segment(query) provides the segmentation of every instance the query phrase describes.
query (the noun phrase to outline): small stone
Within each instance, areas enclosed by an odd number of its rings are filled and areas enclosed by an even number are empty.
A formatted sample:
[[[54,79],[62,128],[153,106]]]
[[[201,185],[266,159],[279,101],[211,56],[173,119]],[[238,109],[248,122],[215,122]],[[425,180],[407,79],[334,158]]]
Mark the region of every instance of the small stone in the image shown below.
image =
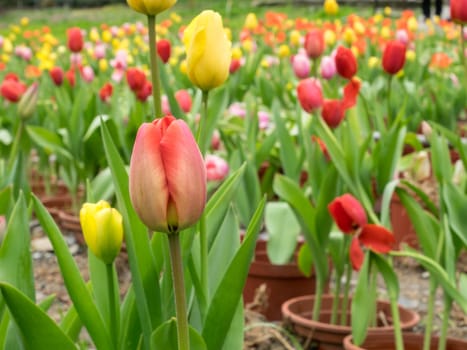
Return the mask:
[[[70,253],[73,255],[77,254],[79,252],[79,248],[80,248],[78,244],[72,244],[69,248]]]
[[[423,273],[422,271],[421,277],[424,279],[428,279],[430,277],[430,273],[428,271],[424,271]]]
[[[32,257],[34,260],[38,260],[42,258],[43,254],[40,252],[37,251],[32,253]]]
[[[42,237],[44,238],[38,238],[31,241],[31,246],[32,250],[38,252],[36,251],[44,252],[49,251],[53,251],[53,247],[50,241],[47,237]]]

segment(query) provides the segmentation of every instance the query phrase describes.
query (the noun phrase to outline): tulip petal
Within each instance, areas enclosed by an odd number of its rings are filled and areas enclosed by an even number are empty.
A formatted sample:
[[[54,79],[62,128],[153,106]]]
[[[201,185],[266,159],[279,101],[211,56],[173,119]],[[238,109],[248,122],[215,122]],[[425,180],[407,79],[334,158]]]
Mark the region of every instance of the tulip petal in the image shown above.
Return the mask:
[[[130,192],[132,203],[136,211],[146,225],[152,230],[167,231],[167,205],[169,196],[167,180],[160,151],[160,142],[164,125],[157,119],[155,123],[144,123],[139,129],[136,138],[130,162],[130,173],[129,178]]]
[[[373,251],[377,253],[387,253],[392,250],[395,243],[395,239],[393,234],[388,230],[384,227],[379,225],[373,224],[368,224],[363,226],[361,231],[359,235],[359,240],[361,244]]]
[[[341,230],[345,233],[353,233],[355,229],[364,225],[367,223],[367,217],[364,209],[360,203],[356,198],[349,194],[345,194],[335,199],[328,205],[328,209],[330,213],[340,230]]]
[[[178,218],[178,229],[182,229],[196,222],[204,209],[206,198],[206,172],[203,158],[187,124],[181,120],[177,120],[172,122],[166,131],[160,143],[160,150],[168,187],[169,200],[171,204],[175,204]]]
[[[342,104],[343,108],[346,109],[354,107],[357,101],[357,96],[358,96],[361,84],[359,80],[355,78],[352,78],[344,88],[344,96]]]
[[[352,266],[352,267],[355,271],[359,271],[364,261],[364,254],[362,248],[361,250],[360,242],[357,236],[356,236],[352,239],[349,251],[349,255]]]

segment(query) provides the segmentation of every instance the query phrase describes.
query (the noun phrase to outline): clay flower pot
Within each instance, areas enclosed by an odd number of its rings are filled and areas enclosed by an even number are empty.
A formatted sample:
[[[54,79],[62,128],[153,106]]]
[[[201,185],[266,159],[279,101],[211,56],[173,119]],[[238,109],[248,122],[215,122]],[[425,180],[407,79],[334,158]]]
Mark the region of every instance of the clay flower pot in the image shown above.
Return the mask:
[[[361,346],[357,346],[352,343],[352,338],[350,335],[345,338],[343,344],[345,350],[395,350],[396,348],[394,342],[394,334],[369,334],[364,342]],[[404,333],[403,336],[404,346],[405,350],[423,350],[423,342],[424,336],[423,334],[409,333]],[[448,338],[447,341],[445,350],[462,350],[467,349],[467,340]],[[434,336],[431,339],[430,350],[437,350],[439,338]]]
[[[315,296],[313,295],[306,295],[291,299],[285,302],[282,306],[282,311],[284,322],[293,332],[306,338],[310,338],[313,344],[316,344],[316,349],[325,350],[341,350],[344,338],[351,333],[351,325],[345,326],[330,324],[333,295],[325,294],[322,299],[320,318],[319,321],[312,320],[312,312]],[[378,326],[369,328],[368,334],[393,334],[394,329],[391,323],[391,315],[389,302],[383,301],[377,301]],[[419,322],[420,318],[416,312],[400,307],[399,308],[402,330],[410,330]],[[349,305],[347,313],[348,324],[350,324],[351,299]],[[387,322],[386,326],[383,321]],[[384,314],[384,317],[379,316]]]

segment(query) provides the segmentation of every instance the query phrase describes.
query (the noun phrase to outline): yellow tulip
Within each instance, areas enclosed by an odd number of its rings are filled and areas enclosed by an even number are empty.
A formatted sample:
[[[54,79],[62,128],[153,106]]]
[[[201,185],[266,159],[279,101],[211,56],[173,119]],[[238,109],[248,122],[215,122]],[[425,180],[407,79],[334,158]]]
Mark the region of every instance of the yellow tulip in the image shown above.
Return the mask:
[[[102,40],[107,43],[109,43],[112,39],[112,35],[110,31],[106,30],[102,32]]]
[[[279,57],[284,58],[290,56],[290,48],[286,45],[280,45],[279,50],[278,48],[278,53]]]
[[[251,39],[247,39],[242,42],[242,46],[245,51],[250,53],[251,52],[252,52],[255,46],[252,40]]]
[[[391,7],[387,6],[384,8],[384,15],[386,16],[390,16],[392,12],[392,11]]]
[[[239,59],[243,56],[241,48],[237,47],[233,47],[235,48],[232,48],[232,54],[231,52],[232,58],[233,59]]]
[[[389,39],[391,36],[391,31],[389,27],[385,26],[383,28],[382,26],[380,33],[381,37],[385,39]]]
[[[258,21],[255,13],[248,13],[245,20],[244,27],[251,30],[256,28],[258,25]]]
[[[300,45],[301,35],[299,31],[297,30],[292,30],[290,33],[290,43],[295,46],[299,46]]]
[[[179,68],[181,73],[186,74],[187,74],[187,61],[186,59],[182,61],[181,62]]]
[[[231,57],[231,43],[228,39],[225,33],[222,22],[222,18],[218,13],[211,10],[205,10],[193,20],[185,30],[183,37],[183,41],[187,55],[187,70],[188,76],[192,83],[204,91],[208,91],[223,84],[228,79]]]
[[[80,210],[80,221],[85,241],[91,252],[98,258],[107,264],[111,264],[120,251],[123,238],[123,227],[121,214],[115,209],[110,207],[108,202],[102,200],[97,203],[85,203]]]
[[[336,36],[335,32],[329,29],[326,29],[324,33],[324,40],[327,46],[333,46],[336,42]]]
[[[29,18],[27,17],[22,17],[20,21],[20,24],[23,26],[27,26],[29,23]]]
[[[365,33],[365,28],[361,21],[356,21],[353,27],[353,28],[357,34],[361,35]]]
[[[173,22],[178,23],[182,22],[181,21],[181,18],[177,13],[173,12],[170,14],[170,18],[171,18]]]
[[[410,62],[413,62],[416,58],[416,54],[414,50],[407,50],[406,55],[406,60]]]
[[[346,28],[343,34],[343,38],[344,42],[345,42],[350,45],[351,44],[356,41],[356,35],[353,29],[351,28]]]
[[[407,20],[407,28],[412,32],[413,32],[417,31],[418,27],[418,23],[417,19],[413,16]]]
[[[176,3],[176,0],[127,0],[128,5],[134,10],[141,13],[148,15],[156,15],[161,12],[162,12],[171,7]]]
[[[103,58],[98,61],[99,71],[104,72],[108,70],[108,61],[105,59]]]
[[[339,6],[336,0],[325,0],[324,5],[324,12],[328,15],[335,15],[337,14],[339,10]]]
[[[369,56],[368,63],[368,67],[370,68],[374,68],[379,66],[379,58],[375,56],[371,56],[370,58]]]

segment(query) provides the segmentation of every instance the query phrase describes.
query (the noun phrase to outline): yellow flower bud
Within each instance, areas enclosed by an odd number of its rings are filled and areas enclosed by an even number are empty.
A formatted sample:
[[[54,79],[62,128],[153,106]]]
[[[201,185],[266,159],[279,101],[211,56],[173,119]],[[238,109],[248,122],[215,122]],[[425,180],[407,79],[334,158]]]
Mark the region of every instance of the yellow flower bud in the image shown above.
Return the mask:
[[[13,45],[11,40],[7,39],[5,39],[3,43],[3,52],[6,53],[11,53],[13,50]]]
[[[93,42],[98,42],[100,39],[99,33],[97,29],[96,28],[92,28],[89,35],[90,36],[90,40]]]
[[[148,15],[156,15],[173,6],[176,2],[176,0],[127,0],[128,5],[134,10],[141,13]]]
[[[242,42],[242,46],[245,51],[250,53],[251,52],[252,52],[254,45],[252,40],[248,39],[247,39]]]
[[[196,17],[193,20],[184,31],[183,40],[187,55],[187,70],[188,76],[192,83],[204,91],[208,91],[223,84],[228,79],[231,57],[231,43],[226,36],[222,21],[220,14],[211,10],[206,10]]]
[[[370,68],[374,68],[379,66],[379,58],[374,56],[370,56],[372,57],[369,57],[368,62],[368,67]]]
[[[324,33],[324,40],[327,46],[333,46],[336,42],[336,36],[335,32],[329,29],[326,29]]]
[[[112,39],[112,35],[110,31],[106,30],[102,32],[102,40],[107,43],[109,43]]]
[[[170,14],[170,18],[171,18],[173,22],[178,23],[182,22],[181,21],[181,18],[177,13],[173,12]]]
[[[258,25],[258,21],[255,13],[248,13],[248,15],[247,15],[244,23],[244,27],[251,30],[256,28]]]
[[[108,61],[105,59],[103,58],[98,61],[99,71],[104,72],[108,70]]]
[[[385,16],[390,16],[392,12],[392,11],[391,7],[387,6],[383,9],[385,10],[383,11]]]
[[[365,33],[365,28],[361,21],[356,21],[353,27],[353,28],[357,34],[361,35]]]
[[[180,63],[180,69],[181,73],[186,74],[187,74],[187,62],[188,61],[184,60]]]
[[[110,207],[110,204],[102,200],[95,204],[91,203],[85,203],[80,210],[80,221],[86,243],[91,252],[98,258],[107,264],[111,264],[120,251],[123,238],[123,227],[121,214],[115,209]]]
[[[335,15],[337,14],[339,10],[339,6],[336,0],[325,0],[324,5],[324,12],[328,15]]]
[[[391,35],[391,31],[389,27],[385,26],[383,28],[382,26],[380,33],[381,37],[385,39],[389,39]]]
[[[356,36],[355,33],[352,28],[346,28],[343,34],[343,38],[344,42],[350,45],[351,44],[356,40]]]
[[[278,53],[279,57],[284,58],[290,56],[290,48],[286,45],[280,45],[279,50],[278,48]]]
[[[301,37],[300,32],[297,30],[292,30],[290,33],[290,43],[295,46],[299,46],[300,45],[300,41]]]
[[[232,59],[240,59],[242,56],[242,50],[238,47],[234,47],[232,50]]]
[[[414,50],[407,50],[406,55],[406,60],[412,62],[416,59],[416,54]]]
[[[407,20],[407,28],[412,32],[413,32],[417,31],[418,27],[418,23],[417,19],[413,16]]]
[[[20,21],[20,24],[23,26],[27,26],[29,23],[29,18],[27,17],[22,17]]]

